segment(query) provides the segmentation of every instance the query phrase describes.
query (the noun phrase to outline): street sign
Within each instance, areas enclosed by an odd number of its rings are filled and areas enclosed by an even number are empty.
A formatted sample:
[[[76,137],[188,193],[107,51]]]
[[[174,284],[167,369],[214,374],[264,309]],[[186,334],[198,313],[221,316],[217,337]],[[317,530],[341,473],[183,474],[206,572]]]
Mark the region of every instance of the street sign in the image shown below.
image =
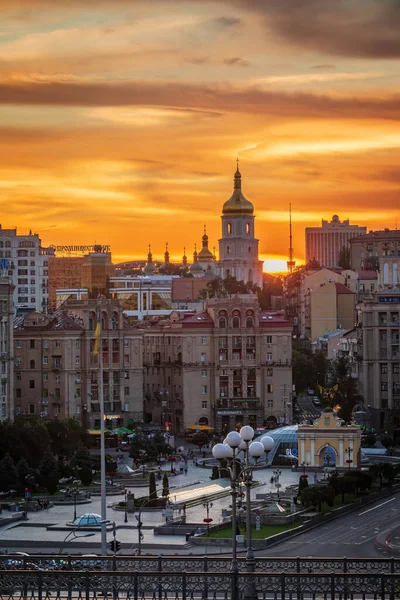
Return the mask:
[[[261,525],[261,519],[260,515],[256,515],[255,519],[256,525],[256,531],[260,531]]]

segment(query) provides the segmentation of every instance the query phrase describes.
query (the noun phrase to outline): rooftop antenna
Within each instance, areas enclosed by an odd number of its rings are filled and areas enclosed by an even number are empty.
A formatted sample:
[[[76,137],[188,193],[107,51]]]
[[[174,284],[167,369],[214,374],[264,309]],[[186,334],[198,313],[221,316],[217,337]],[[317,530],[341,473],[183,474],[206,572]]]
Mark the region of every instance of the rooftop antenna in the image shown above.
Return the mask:
[[[289,259],[287,262],[287,267],[289,274],[292,274],[295,266],[295,261],[293,260],[293,256],[292,235],[292,228],[291,207],[291,202],[289,205],[289,239],[290,243],[289,250]]]

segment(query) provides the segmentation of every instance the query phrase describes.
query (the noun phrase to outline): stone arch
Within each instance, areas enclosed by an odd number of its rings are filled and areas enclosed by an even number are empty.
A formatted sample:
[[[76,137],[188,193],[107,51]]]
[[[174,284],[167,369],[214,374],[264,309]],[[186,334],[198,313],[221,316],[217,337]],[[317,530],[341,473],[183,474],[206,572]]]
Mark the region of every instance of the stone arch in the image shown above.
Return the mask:
[[[334,466],[338,463],[339,450],[336,446],[335,442],[332,440],[333,444],[324,443],[317,452],[317,462],[320,467]]]
[[[203,416],[198,419],[198,425],[203,426],[207,426],[209,425],[209,421],[208,417],[204,416]]]

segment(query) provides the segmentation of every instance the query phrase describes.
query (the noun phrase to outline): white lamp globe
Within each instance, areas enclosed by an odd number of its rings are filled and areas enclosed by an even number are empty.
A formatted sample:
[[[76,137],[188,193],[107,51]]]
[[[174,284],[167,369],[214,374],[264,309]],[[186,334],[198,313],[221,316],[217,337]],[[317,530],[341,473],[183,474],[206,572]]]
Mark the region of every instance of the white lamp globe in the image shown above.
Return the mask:
[[[261,444],[263,445],[266,452],[269,452],[274,447],[275,443],[272,437],[268,436],[265,436],[260,439]]]
[[[232,448],[238,448],[241,442],[242,442],[242,438],[239,432],[235,431],[230,431],[232,432],[229,432],[226,438],[226,443]]]
[[[227,438],[225,437],[222,443],[225,444],[227,444]]]
[[[244,441],[248,442],[252,440],[254,436],[254,429],[250,426],[246,425],[241,428],[240,433],[241,436]]]
[[[233,458],[234,454],[234,451],[232,447],[227,444],[225,444],[225,449],[226,454],[225,458]]]
[[[212,452],[215,459],[220,460],[227,458],[227,447],[225,444],[219,443],[212,448]]]
[[[249,447],[249,451],[250,455],[254,458],[259,458],[264,454],[265,450],[264,446],[261,442],[255,441],[251,443]]]
[[[247,449],[247,445],[246,441],[242,440],[242,441],[239,446],[239,450],[242,451],[246,450]]]

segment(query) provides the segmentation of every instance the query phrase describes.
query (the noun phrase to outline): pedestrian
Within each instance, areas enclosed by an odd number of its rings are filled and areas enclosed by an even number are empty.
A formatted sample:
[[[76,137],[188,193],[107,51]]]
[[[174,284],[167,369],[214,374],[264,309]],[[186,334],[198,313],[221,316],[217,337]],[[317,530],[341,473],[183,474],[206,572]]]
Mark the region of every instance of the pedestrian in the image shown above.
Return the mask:
[[[186,476],[188,473],[188,466],[186,462],[184,466],[184,472]]]

